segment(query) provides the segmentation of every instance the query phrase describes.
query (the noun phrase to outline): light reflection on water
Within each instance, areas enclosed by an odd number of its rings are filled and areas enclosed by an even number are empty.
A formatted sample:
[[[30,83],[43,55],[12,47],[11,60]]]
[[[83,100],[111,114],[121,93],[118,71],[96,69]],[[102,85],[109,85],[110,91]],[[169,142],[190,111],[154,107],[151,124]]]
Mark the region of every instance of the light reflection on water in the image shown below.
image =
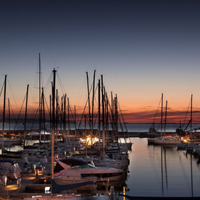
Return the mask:
[[[129,151],[129,155],[130,161],[129,169],[130,173],[128,175],[126,182],[128,191],[126,191],[126,194],[132,196],[164,196],[168,197],[171,196],[175,197],[192,196],[200,196],[200,192],[199,188],[200,182],[200,167],[197,163],[197,159],[192,155],[186,155],[186,151],[177,151],[176,146],[170,147],[165,147],[149,145],[147,143],[147,139],[145,138],[142,139],[138,138],[131,138],[131,140],[134,144],[132,146],[132,151]],[[192,176],[190,175],[192,170]]]

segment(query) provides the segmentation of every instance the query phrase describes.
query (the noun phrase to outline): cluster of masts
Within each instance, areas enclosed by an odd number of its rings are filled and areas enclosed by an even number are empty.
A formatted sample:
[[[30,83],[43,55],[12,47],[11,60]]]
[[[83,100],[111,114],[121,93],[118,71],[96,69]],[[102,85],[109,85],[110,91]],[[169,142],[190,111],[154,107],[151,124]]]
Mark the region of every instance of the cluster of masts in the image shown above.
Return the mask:
[[[87,89],[88,93],[87,100],[84,110],[80,118],[80,122],[76,123],[77,119],[76,114],[76,108],[74,105],[74,115],[70,118],[70,112],[69,99],[65,93],[61,98],[61,104],[59,107],[59,102],[58,91],[56,88],[56,74],[57,70],[53,69],[53,79],[51,83],[51,92],[49,105],[50,113],[49,117],[50,119],[50,128],[52,133],[52,137],[54,137],[54,133],[58,130],[59,121],[60,119],[63,132],[63,136],[67,141],[69,138],[70,132],[70,122],[72,121],[72,117],[74,118],[75,134],[76,138],[76,129],[79,129],[82,123],[86,125],[87,123],[89,126],[89,132],[92,140],[95,127],[94,126],[98,123],[98,138],[101,138],[106,143],[103,143],[103,150],[108,140],[109,130],[112,130],[112,139],[118,139],[116,138],[118,131],[118,123],[120,125],[122,132],[127,131],[126,125],[123,129],[122,122],[125,125],[123,116],[121,114],[121,119],[118,113],[118,104],[117,95],[113,96],[111,91],[111,101],[109,101],[108,95],[105,88],[103,81],[103,74],[98,81],[97,88],[95,85],[95,80],[96,70],[94,71],[92,88],[90,86],[88,72],[86,72],[87,84]],[[46,122],[45,115],[46,117],[45,108],[45,104],[44,89],[41,85],[41,59],[39,53],[39,110],[39,133],[40,137],[39,140],[41,143],[41,131],[44,130],[44,141],[45,139],[45,120]],[[26,98],[25,114],[24,129],[24,146],[27,132],[27,126],[26,128],[27,120],[27,113],[28,99],[29,85],[27,85]],[[5,109],[6,101],[6,85],[7,75],[5,75],[4,88],[3,118],[3,128],[2,135],[4,139]],[[96,89],[98,94],[98,112],[94,113],[94,106]],[[4,143],[2,140],[2,149],[4,149]],[[68,130],[66,124],[66,117],[68,124]],[[86,108],[88,108],[88,114],[86,114]],[[55,137],[50,140],[54,141]],[[68,107],[66,104],[67,101]],[[68,108],[68,110],[65,109]]]

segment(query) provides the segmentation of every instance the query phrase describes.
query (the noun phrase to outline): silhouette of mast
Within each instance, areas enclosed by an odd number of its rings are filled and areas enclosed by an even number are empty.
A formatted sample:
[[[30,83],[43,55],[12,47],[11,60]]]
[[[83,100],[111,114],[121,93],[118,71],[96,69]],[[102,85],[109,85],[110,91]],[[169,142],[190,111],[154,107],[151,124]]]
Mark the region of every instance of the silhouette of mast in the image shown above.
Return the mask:
[[[5,113],[6,99],[6,87],[7,75],[5,75],[4,86],[4,96],[3,111],[3,120],[2,135],[2,153],[4,150],[4,129],[5,117]]]

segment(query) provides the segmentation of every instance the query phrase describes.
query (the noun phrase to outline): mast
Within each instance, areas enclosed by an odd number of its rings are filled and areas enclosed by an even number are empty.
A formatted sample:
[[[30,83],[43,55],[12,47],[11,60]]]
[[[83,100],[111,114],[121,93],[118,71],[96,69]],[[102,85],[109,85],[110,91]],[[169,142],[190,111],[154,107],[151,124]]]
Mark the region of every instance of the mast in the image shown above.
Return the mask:
[[[40,52],[39,55],[39,137],[40,135],[39,140],[40,144],[41,142],[41,119],[42,115],[41,110],[41,65]]]
[[[76,138],[76,106],[74,106],[74,122],[75,134],[75,138],[74,141]]]
[[[45,108],[44,95],[44,90],[42,86],[42,104],[43,110],[42,108],[43,114],[43,119],[44,133],[44,139],[43,137],[45,143],[46,138],[45,137]]]
[[[105,88],[104,86],[105,99],[105,103],[106,117],[106,135],[105,133],[106,137],[105,136],[106,140],[106,145],[108,145],[109,141],[109,136],[108,121],[108,114],[109,116],[108,109],[108,97],[106,91],[105,93]]]
[[[88,98],[88,107],[89,121],[89,126],[91,130],[90,117],[90,97],[89,84],[88,72],[86,72],[87,82]]]
[[[87,149],[88,145],[87,136],[86,139],[86,149],[85,147],[86,151],[86,163],[87,161]],[[86,135],[86,115],[84,115],[85,123],[85,137]]]
[[[11,130],[10,123],[10,101],[8,97],[8,109],[9,121],[9,131]],[[9,133],[10,136],[10,132]]]
[[[94,106],[94,100],[95,86],[95,74],[96,70],[94,70],[93,81],[93,90],[92,103],[92,125],[91,138],[91,145],[92,145],[93,131],[93,120]]]
[[[25,146],[26,132],[26,127],[27,113],[27,109],[28,101],[28,97],[29,85],[27,85],[26,99],[26,103],[25,112],[25,120],[24,124],[25,122],[24,127],[24,146]]]
[[[51,112],[51,107],[52,103],[51,100],[52,102],[51,96],[50,94],[49,98],[50,112],[49,111],[50,123],[50,129],[51,131],[52,121],[51,117],[52,119],[51,115],[52,117]],[[52,84],[51,87],[53,88]]]
[[[115,100],[115,121],[116,131],[116,135],[118,135],[118,104],[117,95],[116,93]]]
[[[2,135],[2,153],[4,150],[4,129],[5,117],[5,113],[6,99],[6,85],[7,75],[5,75],[4,86],[4,96],[3,111],[3,120]]]
[[[166,127],[167,113],[167,107],[168,101],[166,101],[165,115],[165,121],[164,132],[164,136],[165,138],[166,131]]]
[[[162,126],[163,120],[162,122],[163,118],[163,94],[162,92],[161,99],[161,138],[162,136]]]
[[[64,137],[66,142],[66,93],[64,96],[64,107],[63,111],[64,109],[63,114],[63,124],[64,134],[63,139]]]
[[[101,120],[100,107],[100,103],[101,105],[100,98],[101,94],[100,91],[101,93],[100,88],[100,78],[98,81],[98,123],[99,137],[99,147],[98,147],[100,151],[100,145],[101,131]]]
[[[54,67],[53,72],[53,77],[52,92],[52,125],[51,140],[51,180],[54,180],[54,142],[55,126],[55,94],[56,78],[56,71]]]
[[[101,83],[102,97],[102,135],[103,149],[103,159],[105,156],[105,134],[104,119],[104,96],[105,98],[104,92],[103,79],[103,75],[101,75]]]
[[[56,91],[56,121],[55,119],[56,123],[56,128],[55,126],[56,134],[56,138],[55,142],[57,143],[58,139],[58,122],[59,118],[58,113],[59,106],[58,101],[58,88]]]
[[[114,127],[115,123],[114,109],[114,103],[113,94],[111,90],[111,123],[112,129]],[[112,132],[112,140],[114,140],[115,139],[113,131]]]
[[[191,95],[191,113],[190,114],[191,118],[190,116],[191,121],[190,126],[190,140],[192,137],[192,107],[193,99],[193,95]]]
[[[67,98],[68,104],[68,129],[67,136],[67,140],[70,140],[70,126],[69,113],[69,98]]]

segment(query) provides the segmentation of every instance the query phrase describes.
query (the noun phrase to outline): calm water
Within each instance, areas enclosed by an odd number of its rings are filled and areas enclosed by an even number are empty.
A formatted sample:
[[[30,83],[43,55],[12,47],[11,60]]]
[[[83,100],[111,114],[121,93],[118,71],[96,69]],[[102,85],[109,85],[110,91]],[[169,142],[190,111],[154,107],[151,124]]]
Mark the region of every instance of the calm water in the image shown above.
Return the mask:
[[[126,189],[130,189],[125,194],[132,196],[164,196],[168,197],[171,196],[175,197],[182,196],[200,196],[200,192],[199,188],[200,182],[200,165],[197,164],[198,159],[191,155],[190,154],[186,155],[186,151],[177,151],[176,147],[167,147],[148,145],[147,143],[147,139],[131,138],[131,140],[134,144],[132,146],[132,151],[129,151],[129,155],[130,161],[129,169],[130,173],[128,174],[126,182],[127,186]]]
[[[126,128],[124,124],[122,124],[122,128],[124,132],[126,129],[127,128],[129,132],[147,132],[152,125],[153,124],[126,124]],[[175,132],[176,129],[181,125],[177,124],[166,124],[166,132]],[[19,124],[10,124],[10,129],[13,130],[22,130],[24,129],[24,125],[21,123]],[[27,123],[26,127],[27,129],[28,130],[39,129],[39,124],[35,124]],[[76,128],[85,129],[85,126],[84,124],[79,125],[78,123],[76,126]],[[161,125],[159,124],[155,124],[155,129],[159,131],[161,130]],[[200,124],[194,124],[193,123],[192,128],[197,128],[197,130],[200,126]],[[74,128],[74,123],[70,123],[70,129],[73,130]],[[9,128],[9,123],[5,124],[5,130],[8,130]],[[98,124],[94,124],[94,129],[98,129]],[[45,126],[49,131],[49,124],[46,124]],[[183,130],[185,128],[187,124],[182,125]],[[118,128],[120,132],[121,131],[121,126],[120,124]],[[2,130],[2,123],[0,123],[0,130]],[[162,130],[163,132],[164,130],[164,125],[163,123]],[[187,130],[191,129],[190,128],[190,126],[188,126]],[[87,125],[86,127],[88,130],[89,126],[89,125]],[[108,128],[111,129],[111,125],[109,125]],[[66,128],[68,129],[68,124]]]

